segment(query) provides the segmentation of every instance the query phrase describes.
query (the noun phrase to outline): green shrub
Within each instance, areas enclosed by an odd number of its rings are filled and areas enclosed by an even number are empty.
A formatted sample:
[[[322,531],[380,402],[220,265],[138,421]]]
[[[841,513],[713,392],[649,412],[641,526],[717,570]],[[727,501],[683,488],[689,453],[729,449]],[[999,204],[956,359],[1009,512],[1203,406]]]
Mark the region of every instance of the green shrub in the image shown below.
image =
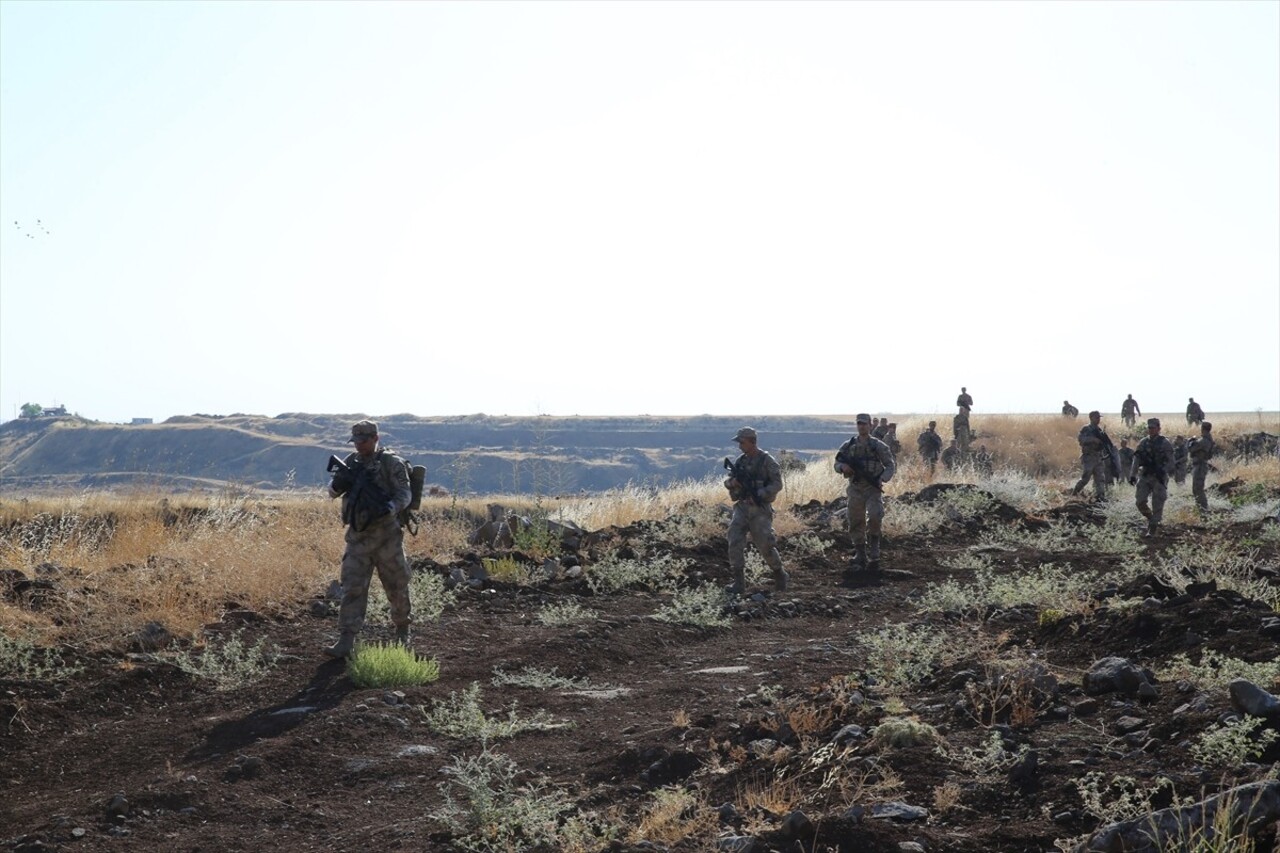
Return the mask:
[[[584,607],[576,601],[570,600],[545,606],[538,611],[536,618],[541,625],[554,627],[580,624],[596,620],[598,615],[594,611]]]
[[[541,710],[528,717],[519,717],[515,703],[508,709],[506,720],[487,716],[481,705],[481,689],[479,683],[473,683],[462,691],[451,693],[449,697],[437,701],[430,711],[420,708],[429,728],[436,733],[462,740],[475,740],[485,742],[514,736],[528,730],[548,730],[571,727],[573,723],[555,719]]]
[[[1192,663],[1186,652],[1175,655],[1161,675],[1163,680],[1185,680],[1207,689],[1225,689],[1231,680],[1242,678],[1270,690],[1280,683],[1280,661],[1270,661],[1258,663],[1251,663],[1224,655],[1211,649],[1204,649],[1201,654],[1199,663]]]
[[[586,578],[588,585],[595,594],[606,594],[628,589],[640,588],[655,591],[673,588],[691,564],[690,560],[676,558],[669,554],[650,559],[620,557],[615,553],[609,555],[589,568]]]
[[[500,558],[482,558],[482,564],[489,578],[495,581],[520,585],[527,585],[530,581],[533,569],[512,557],[502,557]]]
[[[67,663],[57,650],[38,647],[26,640],[0,634],[0,678],[28,681],[56,681],[69,679],[83,671],[83,667]]]
[[[1210,726],[1191,747],[1191,754],[1197,761],[1210,766],[1235,767],[1261,756],[1280,734],[1273,730],[1255,731],[1265,722],[1260,718],[1247,716],[1242,720],[1231,721],[1223,725],[1215,724]]]
[[[935,666],[951,651],[955,650],[955,643],[946,633],[904,623],[888,624],[880,630],[860,632],[854,638],[866,650],[865,663],[866,671],[875,677],[883,689],[891,691],[916,684],[931,674]]]
[[[189,649],[165,656],[170,663],[180,670],[199,679],[212,682],[217,691],[227,691],[246,686],[263,678],[275,666],[280,656],[278,650],[262,637],[250,647],[242,639],[243,631],[237,631],[220,642],[210,642],[199,652]]]
[[[939,732],[931,725],[914,718],[889,717],[882,721],[872,732],[871,744],[879,749],[896,748],[933,744],[940,740]]]
[[[724,590],[713,584],[705,584],[697,587],[676,590],[670,602],[662,607],[654,614],[654,618],[660,621],[708,629],[727,627],[733,623],[725,611],[728,604],[728,597]]]
[[[357,644],[352,655],[348,658],[346,670],[347,674],[356,685],[363,688],[379,688],[413,686],[434,682],[439,678],[440,670],[436,660],[419,658],[413,651],[397,643],[376,643],[372,644]]]

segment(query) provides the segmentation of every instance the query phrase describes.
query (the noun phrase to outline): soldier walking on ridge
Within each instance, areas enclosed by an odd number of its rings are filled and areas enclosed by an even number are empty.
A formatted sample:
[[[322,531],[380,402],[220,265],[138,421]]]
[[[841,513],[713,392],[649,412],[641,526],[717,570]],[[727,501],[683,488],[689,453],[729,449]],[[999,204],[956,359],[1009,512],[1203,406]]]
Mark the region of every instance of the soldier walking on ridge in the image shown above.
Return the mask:
[[[848,507],[847,512],[848,530],[855,549],[853,565],[858,568],[865,567],[874,571],[879,569],[882,518],[884,513],[882,490],[884,483],[889,482],[895,471],[895,462],[887,445],[870,434],[871,417],[866,414],[857,414],[857,434],[842,444],[836,455],[834,469],[848,480],[846,492]]]
[[[1079,495],[1092,478],[1095,497],[1099,502],[1106,499],[1105,484],[1108,479],[1108,471],[1112,461],[1111,456],[1112,442],[1100,425],[1101,414],[1096,410],[1089,413],[1089,423],[1080,429],[1077,439],[1081,449],[1082,476],[1073,489],[1073,495]]]
[[[745,567],[745,548],[748,534],[772,572],[776,591],[781,592],[787,589],[790,576],[784,569],[778,549],[773,524],[774,511],[771,505],[784,486],[779,463],[769,454],[759,449],[757,430],[742,426],[731,440],[737,443],[742,453],[732,465],[730,475],[724,482],[734,503],[727,536],[730,568],[734,578],[727,591],[732,595],[741,595],[746,590]]]
[[[934,476],[937,462],[942,448],[942,438],[936,431],[937,421],[929,421],[928,426],[917,438],[917,448],[922,458],[927,464],[930,477]]]
[[[1193,397],[1189,397],[1189,401],[1186,410],[1186,418],[1188,425],[1199,424],[1204,421],[1204,413],[1199,404],[1195,401]]]
[[[1122,420],[1125,425],[1131,427],[1136,423],[1136,417],[1141,415],[1141,411],[1136,401],[1130,393],[1122,404],[1121,411]]]
[[[1174,467],[1173,446],[1161,433],[1160,419],[1152,418],[1147,420],[1148,434],[1137,446],[1129,476],[1129,484],[1137,486],[1135,498],[1138,510],[1148,521],[1147,536],[1154,536],[1162,518],[1163,510],[1167,497],[1167,480]],[[1148,497],[1152,506],[1148,509]]]
[[[403,532],[397,516],[411,504],[411,488],[405,462],[389,450],[379,447],[377,423],[366,420],[353,424],[350,441],[356,448],[335,473],[329,489],[330,497],[342,497],[342,519],[347,525],[340,580],[343,591],[339,620],[340,635],[336,643],[323,651],[330,657],[343,658],[351,654],[355,639],[365,620],[369,585],[375,568],[389,601],[396,642],[407,645],[409,641],[410,609],[409,589],[410,573],[403,547]]]
[[[1202,513],[1208,510],[1207,494],[1205,488],[1205,481],[1210,465],[1209,461],[1217,448],[1211,433],[1212,423],[1205,421],[1201,423],[1201,435],[1190,440],[1188,444],[1188,451],[1192,465],[1192,491],[1197,506]]]
[[[962,386],[961,392],[958,396],[956,402],[957,407],[962,409],[967,414],[973,407],[973,398],[968,393],[966,388]]]
[[[958,443],[961,454],[967,454],[969,451],[969,446],[972,436],[969,423],[969,409],[966,407],[961,407],[958,413],[953,419],[953,437]]]
[[[1078,417],[1079,413],[1078,408],[1070,404],[1068,401],[1064,400],[1062,408],[1062,416],[1072,418]]]

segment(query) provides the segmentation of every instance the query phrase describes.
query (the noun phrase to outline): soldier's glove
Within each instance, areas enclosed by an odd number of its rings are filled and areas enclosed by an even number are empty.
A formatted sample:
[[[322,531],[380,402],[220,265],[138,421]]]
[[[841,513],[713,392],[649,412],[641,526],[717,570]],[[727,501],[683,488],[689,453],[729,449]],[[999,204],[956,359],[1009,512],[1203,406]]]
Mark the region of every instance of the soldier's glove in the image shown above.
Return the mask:
[[[1130,476],[1128,479],[1129,484],[1132,486],[1136,486],[1137,480],[1137,476]]]
[[[330,488],[334,492],[339,495],[344,494],[350,490],[354,484],[354,480],[350,473],[340,472],[333,477]]]

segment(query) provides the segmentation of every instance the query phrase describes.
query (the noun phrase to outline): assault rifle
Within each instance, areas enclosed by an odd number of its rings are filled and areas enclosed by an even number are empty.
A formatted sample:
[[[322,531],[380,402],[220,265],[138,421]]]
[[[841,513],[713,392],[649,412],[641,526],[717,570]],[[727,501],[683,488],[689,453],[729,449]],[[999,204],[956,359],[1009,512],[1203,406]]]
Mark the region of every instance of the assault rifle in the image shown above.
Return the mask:
[[[835,462],[847,465],[853,470],[853,476],[869,484],[878,491],[882,491],[883,484],[879,477],[870,475],[862,461],[841,449],[836,453]],[[850,439],[851,443],[857,440],[856,436]]]
[[[1113,479],[1118,480],[1122,477],[1120,469],[1119,454],[1109,435],[1099,427],[1097,432],[1102,444],[1107,466],[1111,473]]]
[[[366,529],[370,523],[389,513],[390,498],[373,481],[367,465],[348,465],[336,455],[331,455],[326,470],[333,474],[332,489],[340,495],[350,495],[344,502],[343,521],[359,531]]]
[[[723,463],[725,470],[729,471],[732,479],[740,485],[737,490],[730,488],[730,496],[735,502],[744,498],[744,497],[757,506],[763,506],[758,494],[760,486],[756,479],[747,476],[745,465],[737,465],[732,462],[729,457],[725,457]]]

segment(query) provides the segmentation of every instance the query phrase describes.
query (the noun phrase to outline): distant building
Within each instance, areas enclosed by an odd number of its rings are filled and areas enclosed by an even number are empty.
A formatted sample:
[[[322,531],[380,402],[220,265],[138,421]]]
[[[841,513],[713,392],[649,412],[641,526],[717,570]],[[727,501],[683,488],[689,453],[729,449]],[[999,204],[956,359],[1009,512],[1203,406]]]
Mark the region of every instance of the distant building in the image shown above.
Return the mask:
[[[153,424],[153,419],[144,417],[136,417],[131,419],[130,425],[148,425]]]

